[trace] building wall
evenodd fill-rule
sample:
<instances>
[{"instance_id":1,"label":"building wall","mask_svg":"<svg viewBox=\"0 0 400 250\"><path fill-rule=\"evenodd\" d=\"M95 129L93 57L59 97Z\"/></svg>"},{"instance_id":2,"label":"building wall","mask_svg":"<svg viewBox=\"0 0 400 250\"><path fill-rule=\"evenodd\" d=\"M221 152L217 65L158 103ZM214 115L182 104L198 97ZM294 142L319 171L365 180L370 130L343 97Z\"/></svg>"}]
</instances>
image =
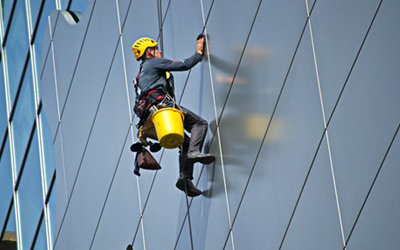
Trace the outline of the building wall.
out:
<instances>
[{"instance_id":1,"label":"building wall","mask_svg":"<svg viewBox=\"0 0 400 250\"><path fill-rule=\"evenodd\" d=\"M56 178L53 145L49 127L42 108L40 78L40 67L42 60L42 45L44 33L50 11L57 9L73 9L83 11L87 1L79 0L2 0L0 4L0 39L1 43L0 60L0 249L52 249L55 226L55 212L56 194L54 182Z\"/></svg>"},{"instance_id":2,"label":"building wall","mask_svg":"<svg viewBox=\"0 0 400 250\"><path fill-rule=\"evenodd\" d=\"M54 143L57 196L54 249L125 249L129 243L136 249L393 249L399 248L400 218L397 211L400 202L399 189L400 139L398 135L400 116L400 92L398 64L400 59L400 3L394 0L378 1L296 1L292 0L276 1L203 0L199 1L100 1L92 0L78 24L71 25L69 13L53 10L44 36L41 75L42 100ZM178 150L163 150L154 154L163 168L158 171L142 170L140 178L132 173L134 156L128 147L137 140L135 126L137 120L132 111L135 96L132 83L139 67L131 51L132 42L144 35L158 40L166 58L183 59L194 53L196 36L202 32L207 34L207 54L202 62L190 71L175 73L177 100L209 121L209 130L204 149L216 155L216 164L195 166L195 184L204 191L204 195L191 199L175 187L178 174Z\"/></svg>"}]
</instances>

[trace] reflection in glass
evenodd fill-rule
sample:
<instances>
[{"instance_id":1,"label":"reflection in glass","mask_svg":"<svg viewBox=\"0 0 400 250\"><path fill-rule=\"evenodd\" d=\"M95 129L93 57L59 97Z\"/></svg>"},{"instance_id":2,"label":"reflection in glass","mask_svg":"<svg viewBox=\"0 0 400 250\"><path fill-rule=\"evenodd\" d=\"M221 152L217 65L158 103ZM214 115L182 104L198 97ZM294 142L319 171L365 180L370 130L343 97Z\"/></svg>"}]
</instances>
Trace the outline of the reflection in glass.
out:
<instances>
[{"instance_id":1,"label":"reflection in glass","mask_svg":"<svg viewBox=\"0 0 400 250\"><path fill-rule=\"evenodd\" d=\"M24 165L20 182L18 189L19 203L21 226L21 232L23 249L29 249L32 243L33 237L38 224L38 222L43 205L43 201L41 181L40 164L38 144L38 139L36 133L35 134L30 145L28 157Z\"/></svg>"},{"instance_id":2,"label":"reflection in glass","mask_svg":"<svg viewBox=\"0 0 400 250\"><path fill-rule=\"evenodd\" d=\"M46 232L44 220L42 217L39 230L37 236L35 240L34 247L33 245L32 249L37 250L47 249L46 240Z\"/></svg>"},{"instance_id":3,"label":"reflection in glass","mask_svg":"<svg viewBox=\"0 0 400 250\"><path fill-rule=\"evenodd\" d=\"M0 160L0 228L1 228L5 219L8 210L12 195L13 188L11 168L10 153L10 151L8 139L6 139L6 142L3 149Z\"/></svg>"},{"instance_id":4,"label":"reflection in glass","mask_svg":"<svg viewBox=\"0 0 400 250\"><path fill-rule=\"evenodd\" d=\"M54 150L51 133L46 117L44 113L41 113L40 115L42 127L42 134L43 138L42 139L44 151L45 164L46 176L46 189L48 189L51 182L51 178L52 178L55 166L55 162L54 155L55 155Z\"/></svg>"},{"instance_id":5,"label":"reflection in glass","mask_svg":"<svg viewBox=\"0 0 400 250\"><path fill-rule=\"evenodd\" d=\"M7 225L6 227L3 235L0 242L0 249L15 250L17 250L16 232L16 228L15 217L14 206L11 211L10 215L8 218Z\"/></svg>"},{"instance_id":6,"label":"reflection in glass","mask_svg":"<svg viewBox=\"0 0 400 250\"><path fill-rule=\"evenodd\" d=\"M32 26L34 27L36 22L38 13L42 0L31 0L29 1L30 5L31 16ZM51 1L49 2L53 2L55 1Z\"/></svg>"},{"instance_id":7,"label":"reflection in glass","mask_svg":"<svg viewBox=\"0 0 400 250\"><path fill-rule=\"evenodd\" d=\"M55 232L56 211L56 196L55 185L53 185L53 189L49 191L50 193L50 197L47 205L48 207L49 214L50 220L50 227L51 242L52 246L54 244Z\"/></svg>"},{"instance_id":8,"label":"reflection in glass","mask_svg":"<svg viewBox=\"0 0 400 250\"><path fill-rule=\"evenodd\" d=\"M42 14L42 18L40 19L38 29L35 38L34 44L36 59L36 68L38 76L40 76L41 70L41 65L42 49L43 43L44 33L46 29L46 25L48 24L48 19L43 17L45 17L49 16L51 11L55 9L56 9L55 2L56 1L45 1L45 4L43 8ZM39 85L39 96L40 94L40 83Z\"/></svg>"},{"instance_id":9,"label":"reflection in glass","mask_svg":"<svg viewBox=\"0 0 400 250\"><path fill-rule=\"evenodd\" d=\"M73 0L71 4L70 9L72 11L78 11L82 13L84 13L86 9L88 4L88 0Z\"/></svg>"},{"instance_id":10,"label":"reflection in glass","mask_svg":"<svg viewBox=\"0 0 400 250\"><path fill-rule=\"evenodd\" d=\"M1 60L0 65L0 136L2 136L4 132L7 125L7 115L6 104L4 86L5 86L4 82L3 65L3 61L0 59Z\"/></svg>"},{"instance_id":11,"label":"reflection in glass","mask_svg":"<svg viewBox=\"0 0 400 250\"><path fill-rule=\"evenodd\" d=\"M28 50L29 46L28 37L26 16L25 7L25 1L17 1L16 8L14 12L8 37L6 43L7 62L8 68L9 85L10 97L11 103L13 103L20 80Z\"/></svg>"},{"instance_id":12,"label":"reflection in glass","mask_svg":"<svg viewBox=\"0 0 400 250\"><path fill-rule=\"evenodd\" d=\"M19 172L22 161L30 134L32 125L35 117L35 113L33 91L33 87L31 67L30 62L27 66L25 77L23 83L22 89L17 104L14 116L12 122L14 139L16 164L17 168L17 173Z\"/></svg>"},{"instance_id":13,"label":"reflection in glass","mask_svg":"<svg viewBox=\"0 0 400 250\"><path fill-rule=\"evenodd\" d=\"M8 23L8 19L9 19L12 6L14 1L12 0L1 0L2 12L3 21L4 21L3 27L6 28Z\"/></svg>"},{"instance_id":14,"label":"reflection in glass","mask_svg":"<svg viewBox=\"0 0 400 250\"><path fill-rule=\"evenodd\" d=\"M68 4L69 0L60 0L61 5L61 9L64 10L66 9Z\"/></svg>"}]
</instances>

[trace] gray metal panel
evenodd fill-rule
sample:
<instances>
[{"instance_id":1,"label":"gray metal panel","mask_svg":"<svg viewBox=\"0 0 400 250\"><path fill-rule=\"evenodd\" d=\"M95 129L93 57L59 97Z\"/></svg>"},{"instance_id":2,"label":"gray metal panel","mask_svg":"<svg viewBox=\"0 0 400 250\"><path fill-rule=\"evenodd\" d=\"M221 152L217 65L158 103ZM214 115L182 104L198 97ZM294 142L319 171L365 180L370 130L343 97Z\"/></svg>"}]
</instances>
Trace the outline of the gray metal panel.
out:
<instances>
[{"instance_id":1,"label":"gray metal panel","mask_svg":"<svg viewBox=\"0 0 400 250\"><path fill-rule=\"evenodd\" d=\"M103 4L97 3L96 8L92 17L87 37L80 56L78 64L81 65L76 70L69 94L69 98L64 107L64 111L61 114L61 123L63 127L64 138L63 139L66 169L67 171L67 182L73 183L77 172L81 164L82 159L91 131L93 122L96 117L100 101L103 96L103 91L109 72L112 60L118 44L118 27L116 15L116 11L112 11L110 15L103 16L102 8L109 10L115 9L115 3L105 2ZM111 31L108 33L102 30L106 27ZM69 65L75 65L76 62L71 61ZM68 184L66 185L70 188L73 186ZM58 47L55 43L55 51ZM63 83L58 82L58 86ZM76 43L80 43L78 39Z\"/></svg>"},{"instance_id":2,"label":"gray metal panel","mask_svg":"<svg viewBox=\"0 0 400 250\"><path fill-rule=\"evenodd\" d=\"M282 249L330 249L334 250L343 248L339 216L337 210L335 192L331 172L331 168L326 137L322 142L306 183L286 236Z\"/></svg>"},{"instance_id":3,"label":"gray metal panel","mask_svg":"<svg viewBox=\"0 0 400 250\"><path fill-rule=\"evenodd\" d=\"M94 27L101 27L102 22L98 22L98 24L90 25L91 19L96 17L88 14L82 16L82 18L77 24L73 25L65 19L70 15L65 11L61 11L59 18L56 12L51 13L52 18L53 38L55 61L57 80L58 96L61 111L63 110L69 90L72 84L71 82L76 73L75 71L76 65L81 56L80 53L83 45L86 41L86 46L96 47L104 42L101 38L102 30ZM116 23L116 12L114 11L106 15L101 15L101 20L104 22L110 22L110 24ZM87 32L97 32L99 35L99 40L93 41L89 41L84 40L87 35ZM88 7L87 12L91 12L93 1ZM97 54L103 55L103 53L111 53L111 49L107 52L103 51ZM115 4L108 2L108 4L115 7ZM92 61L93 64L99 61ZM98 16L96 20L100 19ZM104 37L107 34L103 34Z\"/></svg>"},{"instance_id":4,"label":"gray metal panel","mask_svg":"<svg viewBox=\"0 0 400 250\"><path fill-rule=\"evenodd\" d=\"M249 241L256 248L278 248L282 239L303 184L306 177L323 132L323 127L321 107L319 101L318 91L311 49L310 37L306 29L297 52L281 97L274 115L263 146L258 157L256 164L237 217L238 222L234 227L234 240L245 244ZM236 183L245 184L244 180L240 180L239 173L227 172L227 179L235 188L232 193L228 193L233 212L240 196ZM250 223L260 226L251 235L243 233L244 223ZM268 240L265 240L266 235L268 235Z\"/></svg>"},{"instance_id":5,"label":"gray metal panel","mask_svg":"<svg viewBox=\"0 0 400 250\"><path fill-rule=\"evenodd\" d=\"M85 126L91 128L90 133L81 164L79 166L79 173L74 184L74 188L75 192L71 194L71 200L68 210L72 220L84 220L88 224L85 233L79 232L80 224L75 222L71 224L73 231L78 233L72 235L72 245L77 247L80 246L87 246L83 249L88 249L92 241L96 226L101 214L102 210L110 185L114 184L113 179L114 174L117 170L119 160L122 152L128 149L125 144L130 130L129 109L124 81L123 67L121 57L122 53L119 48L114 56L115 61L108 77L104 91L101 97L101 102L97 112L89 111L87 112L96 114L93 127L89 124L80 123L79 126ZM75 179L75 175L69 175L66 182L72 184ZM73 143L69 140L64 140L64 148L71 147L68 143ZM105 79L105 77L100 75L99 81L93 81L102 83L101 79ZM68 160L66 160L66 166L71 167ZM67 119L65 115L62 120Z\"/></svg>"},{"instance_id":6,"label":"gray metal panel","mask_svg":"<svg viewBox=\"0 0 400 250\"><path fill-rule=\"evenodd\" d=\"M141 225L138 225L137 232L138 233L134 234L135 236L135 237L133 245L133 249L145 249L144 236L143 229Z\"/></svg>"},{"instance_id":7,"label":"gray metal panel","mask_svg":"<svg viewBox=\"0 0 400 250\"><path fill-rule=\"evenodd\" d=\"M221 165L220 157L218 154L218 143L213 143L209 152L215 152L217 159L215 163L204 167L203 172L199 180L198 187L203 190L204 195L193 200L193 204L191 208L192 228L195 244L195 249L222 249L230 227L224 186L224 180ZM195 171L199 171L198 168L202 165L198 163L195 167Z\"/></svg>"},{"instance_id":8,"label":"gray metal panel","mask_svg":"<svg viewBox=\"0 0 400 250\"><path fill-rule=\"evenodd\" d=\"M399 102L400 90L398 80L400 76L398 69L400 51L399 46L400 37L395 20L399 20L398 12L394 11L399 8L399 4L394 2L383 3L350 77L331 122L329 129L332 140L331 144L336 176L338 181L338 193L342 209L344 229L347 237L376 174L400 120Z\"/></svg>"},{"instance_id":9,"label":"gray metal panel","mask_svg":"<svg viewBox=\"0 0 400 250\"><path fill-rule=\"evenodd\" d=\"M57 210L55 218L55 231L57 236L60 229L62 223L64 223L64 219L65 210L67 206L68 198L67 193L67 189L65 175L65 168L63 152L62 139L63 138L62 133L62 127L60 127L56 138L54 143L55 165L57 177L56 178L56 184L55 182L56 188L55 193L57 205Z\"/></svg>"},{"instance_id":10,"label":"gray metal panel","mask_svg":"<svg viewBox=\"0 0 400 250\"><path fill-rule=\"evenodd\" d=\"M121 26L123 26L125 22L127 15L132 10L131 8L137 4L130 0L119 0L117 1L119 13L121 22Z\"/></svg>"},{"instance_id":11,"label":"gray metal panel","mask_svg":"<svg viewBox=\"0 0 400 250\"><path fill-rule=\"evenodd\" d=\"M400 202L400 196L397 194L400 189L400 184L399 180L400 176L399 166L400 158L400 138L398 133L383 164L377 179L361 213L360 217L348 244L348 249L397 249L400 244L400 240L398 236L400 231L400 218L398 215L398 209Z\"/></svg>"},{"instance_id":12,"label":"gray metal panel","mask_svg":"<svg viewBox=\"0 0 400 250\"><path fill-rule=\"evenodd\" d=\"M68 213L65 217L65 221L62 228L58 229L57 227L55 234L56 233L57 238L53 239L54 246L53 247L54 250L76 249L84 249L82 248L75 248L73 247L71 242L72 232L70 227L71 225L71 219ZM80 221L79 224L82 225L84 221ZM58 205L58 200L57 202L57 207Z\"/></svg>"},{"instance_id":13,"label":"gray metal panel","mask_svg":"<svg viewBox=\"0 0 400 250\"><path fill-rule=\"evenodd\" d=\"M255 16L258 5L260 1L228 1L215 1L209 16L207 27L207 31L209 36L210 60L213 67L212 72L212 76L215 86L216 105L218 116L219 116L230 87L248 35ZM229 11L226 10L229 5Z\"/></svg>"},{"instance_id":14,"label":"gray metal panel","mask_svg":"<svg viewBox=\"0 0 400 250\"><path fill-rule=\"evenodd\" d=\"M118 164L117 170L114 177L113 184L108 195L108 199L103 212L92 247L92 249L125 249L128 243L131 243L137 226L140 220L140 212L137 183L137 177L132 174L132 157L133 153L129 149L131 143L127 140ZM137 236L136 242L139 242L142 236ZM132 134L130 133L127 137L131 138Z\"/></svg>"},{"instance_id":15,"label":"gray metal panel","mask_svg":"<svg viewBox=\"0 0 400 250\"><path fill-rule=\"evenodd\" d=\"M169 249L173 249L183 221L183 215L185 214L186 208L185 198L179 190L174 186L179 176L178 157L177 150L165 150L160 163L163 168L158 172L144 211L143 218L143 222L145 233L146 246L150 249L160 249L164 248ZM142 203L147 196L142 197ZM143 184L142 180L140 179L140 184ZM143 175L149 173L145 173L143 169Z\"/></svg>"},{"instance_id":16,"label":"gray metal panel","mask_svg":"<svg viewBox=\"0 0 400 250\"><path fill-rule=\"evenodd\" d=\"M366 33L371 21L380 1L378 0L363 1L362 3L355 1L317 1L311 15L311 20L313 32L316 56L320 78L325 111L328 118L331 114L337 99L349 73L352 65Z\"/></svg>"},{"instance_id":17,"label":"gray metal panel","mask_svg":"<svg viewBox=\"0 0 400 250\"><path fill-rule=\"evenodd\" d=\"M300 134L309 132L314 135L314 143L308 146L304 140L302 148L314 146L322 131L322 118L320 110L318 94L314 71L309 37L304 36L291 69L290 64L302 31L306 18L301 9L301 5L294 7L285 15L277 10L286 10L282 5L270 5L266 2L260 11L260 15L255 25L254 36L251 36L241 63L240 68L227 101L225 110L220 124L221 130L221 139L226 167L226 176L228 184L228 194L231 212L234 214L240 201L244 189L255 162L259 149L262 145L267 148L280 146L293 148L286 154L295 155L296 140ZM271 19L275 20L280 16L298 16L297 25L291 25L289 30L276 32L272 27L270 32L258 32L263 28L263 24ZM289 78L285 83L286 72L290 69ZM278 100L281 88L285 84L281 98ZM279 100L277 113L273 113L275 106ZM285 44L279 43L278 40L286 40ZM264 136L267 131L267 140L263 142ZM278 65L282 68L276 71ZM306 131L304 126L309 127ZM305 125L312 122L313 124Z\"/></svg>"}]
</instances>

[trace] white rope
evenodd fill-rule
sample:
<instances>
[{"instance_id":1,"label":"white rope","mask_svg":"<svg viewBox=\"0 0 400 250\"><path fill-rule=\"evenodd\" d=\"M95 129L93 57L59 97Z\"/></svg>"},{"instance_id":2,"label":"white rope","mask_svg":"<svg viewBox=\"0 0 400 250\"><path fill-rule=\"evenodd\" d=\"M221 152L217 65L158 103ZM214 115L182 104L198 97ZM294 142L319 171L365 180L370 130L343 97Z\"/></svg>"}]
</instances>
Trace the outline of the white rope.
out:
<instances>
[{"instance_id":1,"label":"white rope","mask_svg":"<svg viewBox=\"0 0 400 250\"><path fill-rule=\"evenodd\" d=\"M235 250L233 233L232 228L232 223L229 205L229 202L227 186L225 171L223 156L221 140L218 120L218 116L216 106L216 100L215 95L214 84L212 75L211 64L210 52L207 34L207 30L205 26L205 18L204 11L203 0L200 0L201 4L201 7L203 23L205 37L206 43L206 51L208 55L207 56L209 61L208 65L210 77L212 96L213 100L214 112L216 124L216 131L220 156L221 164L224 186L225 195L227 210L228 219L230 232L232 247L233 250Z\"/></svg>"},{"instance_id":2,"label":"white rope","mask_svg":"<svg viewBox=\"0 0 400 250\"><path fill-rule=\"evenodd\" d=\"M326 118L325 114L324 109L322 94L320 81L319 74L318 66L317 62L313 36L310 16L308 2L309 1L305 0L307 12L308 22L310 34L311 43L313 54L314 64L315 68L318 87L320 100L323 119L326 139L328 151L331 172L334 189L338 215L341 233L342 240L344 248L346 250L346 246L344 232L342 219L340 206L337 189L335 176L332 157L329 138L328 134Z\"/></svg>"}]
</instances>

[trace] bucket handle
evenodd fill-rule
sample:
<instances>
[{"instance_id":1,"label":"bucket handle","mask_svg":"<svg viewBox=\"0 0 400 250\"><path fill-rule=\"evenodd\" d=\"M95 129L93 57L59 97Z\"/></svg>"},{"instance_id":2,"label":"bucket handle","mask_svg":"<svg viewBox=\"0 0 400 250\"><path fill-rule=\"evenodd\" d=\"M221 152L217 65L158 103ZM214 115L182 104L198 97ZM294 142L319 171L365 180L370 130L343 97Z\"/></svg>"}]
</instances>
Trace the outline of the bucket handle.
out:
<instances>
[{"instance_id":1,"label":"bucket handle","mask_svg":"<svg viewBox=\"0 0 400 250\"><path fill-rule=\"evenodd\" d=\"M175 104L177 106L180 111L181 109L180 105L176 103L174 99L167 93L164 97L163 100L157 105L166 106L166 103L165 105L164 101L169 100L173 102L174 104L173 108L175 108Z\"/></svg>"}]
</instances>

